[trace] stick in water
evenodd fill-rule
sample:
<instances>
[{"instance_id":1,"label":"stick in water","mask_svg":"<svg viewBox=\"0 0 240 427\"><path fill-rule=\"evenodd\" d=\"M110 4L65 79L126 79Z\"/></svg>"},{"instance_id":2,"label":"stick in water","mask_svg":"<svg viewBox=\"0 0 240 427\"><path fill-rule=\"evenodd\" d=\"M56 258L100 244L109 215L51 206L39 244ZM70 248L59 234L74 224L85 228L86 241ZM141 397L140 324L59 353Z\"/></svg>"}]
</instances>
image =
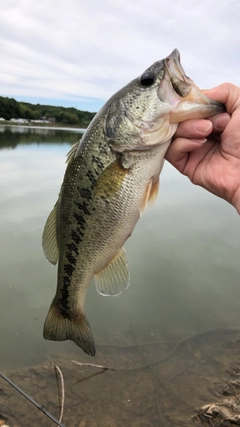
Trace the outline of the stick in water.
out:
<instances>
[{"instance_id":1,"label":"stick in water","mask_svg":"<svg viewBox=\"0 0 240 427\"><path fill-rule=\"evenodd\" d=\"M62 420L64 408L65 395L64 380L63 375L61 370L58 366L54 364L53 367L54 365L55 370L59 373L61 384L61 407L59 421L60 423Z\"/></svg>"}]
</instances>

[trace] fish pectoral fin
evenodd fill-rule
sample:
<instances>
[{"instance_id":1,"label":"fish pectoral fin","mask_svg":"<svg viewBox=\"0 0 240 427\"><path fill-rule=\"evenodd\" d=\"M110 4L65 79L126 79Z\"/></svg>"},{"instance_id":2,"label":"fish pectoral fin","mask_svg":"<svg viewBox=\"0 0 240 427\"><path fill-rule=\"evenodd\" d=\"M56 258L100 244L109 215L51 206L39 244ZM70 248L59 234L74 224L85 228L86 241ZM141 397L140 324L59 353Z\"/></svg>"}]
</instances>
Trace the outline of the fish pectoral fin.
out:
<instances>
[{"instance_id":1,"label":"fish pectoral fin","mask_svg":"<svg viewBox=\"0 0 240 427\"><path fill-rule=\"evenodd\" d=\"M110 165L108 165L100 175L98 179L94 189L94 193L97 197L112 198L119 194L120 191L122 191L125 180L129 173L129 170L124 168L120 165L118 160L114 160Z\"/></svg>"},{"instance_id":2,"label":"fish pectoral fin","mask_svg":"<svg viewBox=\"0 0 240 427\"><path fill-rule=\"evenodd\" d=\"M92 335L91 328L86 317L83 312L77 313L73 316L68 318L63 316L60 311L58 306L53 302L46 318L44 326L43 335L44 339L58 341L71 340L89 355L94 356L95 354L95 346L94 341Z\"/></svg>"},{"instance_id":3,"label":"fish pectoral fin","mask_svg":"<svg viewBox=\"0 0 240 427\"><path fill-rule=\"evenodd\" d=\"M122 248L119 252L114 258L105 268L95 275L95 285L97 290L101 295L108 296L116 296L123 292L126 288L127 289L130 283L130 279L127 260L124 248Z\"/></svg>"},{"instance_id":4,"label":"fish pectoral fin","mask_svg":"<svg viewBox=\"0 0 240 427\"><path fill-rule=\"evenodd\" d=\"M56 216L57 218L57 203L56 203L53 209L50 213L47 219L44 229L42 239L42 245L44 253L47 259L54 265L57 263L59 256L59 251L57 241Z\"/></svg>"},{"instance_id":5,"label":"fish pectoral fin","mask_svg":"<svg viewBox=\"0 0 240 427\"><path fill-rule=\"evenodd\" d=\"M156 199L158 193L159 187L159 177L154 183L153 178L152 178L147 185L142 202L140 208L140 216L142 216L148 204L152 205Z\"/></svg>"}]
</instances>

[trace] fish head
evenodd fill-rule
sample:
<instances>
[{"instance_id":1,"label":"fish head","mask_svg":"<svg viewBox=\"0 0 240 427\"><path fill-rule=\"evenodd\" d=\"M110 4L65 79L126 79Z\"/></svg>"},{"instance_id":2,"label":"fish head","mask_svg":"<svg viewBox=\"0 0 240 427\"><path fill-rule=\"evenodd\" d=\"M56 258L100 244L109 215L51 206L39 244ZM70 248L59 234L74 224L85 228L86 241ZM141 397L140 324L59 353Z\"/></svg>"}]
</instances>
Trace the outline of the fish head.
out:
<instances>
[{"instance_id":1,"label":"fish head","mask_svg":"<svg viewBox=\"0 0 240 427\"><path fill-rule=\"evenodd\" d=\"M181 64L179 51L176 49L166 58L156 62L152 65L141 75L136 79L131 82L112 97L107 104L108 113L106 120L106 136L109 140L110 145L117 151L132 150L140 150L149 149L152 145L162 144L170 140L176 130L179 123L187 119L200 118L207 118L225 111L225 107L217 101L211 99L204 95L191 79L187 77Z\"/></svg>"}]
</instances>

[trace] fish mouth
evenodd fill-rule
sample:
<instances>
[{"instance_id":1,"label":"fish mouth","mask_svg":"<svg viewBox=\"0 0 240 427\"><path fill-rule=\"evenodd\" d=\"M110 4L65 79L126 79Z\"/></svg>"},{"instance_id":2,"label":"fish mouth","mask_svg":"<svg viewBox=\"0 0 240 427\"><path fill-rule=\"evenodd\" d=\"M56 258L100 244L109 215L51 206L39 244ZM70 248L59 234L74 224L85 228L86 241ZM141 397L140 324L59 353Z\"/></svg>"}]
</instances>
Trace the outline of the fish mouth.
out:
<instances>
[{"instance_id":1,"label":"fish mouth","mask_svg":"<svg viewBox=\"0 0 240 427\"><path fill-rule=\"evenodd\" d=\"M172 87L179 97L184 98L186 98L189 94L194 83L189 77L187 77L183 68L180 61L180 54L178 50L174 49L172 53L165 59L165 65L166 71L168 74Z\"/></svg>"},{"instance_id":2,"label":"fish mouth","mask_svg":"<svg viewBox=\"0 0 240 427\"><path fill-rule=\"evenodd\" d=\"M225 112L225 107L218 102L209 98L204 94L200 90L189 77L187 77L181 64L179 51L175 48L172 53L164 60L164 76L159 86L158 93L159 99L164 102L166 102L172 106L170 117L170 122L174 123L183 121L189 118L205 118L217 114Z\"/></svg>"}]
</instances>

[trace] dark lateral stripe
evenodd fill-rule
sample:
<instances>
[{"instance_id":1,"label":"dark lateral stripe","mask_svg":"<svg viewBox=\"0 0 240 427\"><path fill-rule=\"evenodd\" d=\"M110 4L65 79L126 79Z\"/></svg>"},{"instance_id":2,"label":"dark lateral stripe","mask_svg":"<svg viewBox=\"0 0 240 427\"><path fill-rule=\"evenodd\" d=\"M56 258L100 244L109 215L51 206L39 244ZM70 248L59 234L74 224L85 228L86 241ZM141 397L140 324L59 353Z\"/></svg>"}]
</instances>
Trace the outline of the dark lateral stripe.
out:
<instances>
[{"instance_id":1,"label":"dark lateral stripe","mask_svg":"<svg viewBox=\"0 0 240 427\"><path fill-rule=\"evenodd\" d=\"M77 256L79 252L78 253L78 249L76 245L72 242L68 244L66 244L66 248L71 252L73 253L74 252Z\"/></svg>"},{"instance_id":2,"label":"dark lateral stripe","mask_svg":"<svg viewBox=\"0 0 240 427\"><path fill-rule=\"evenodd\" d=\"M74 266L71 264L65 264L64 266L64 270L66 274L70 277L71 277L74 271Z\"/></svg>"},{"instance_id":3,"label":"dark lateral stripe","mask_svg":"<svg viewBox=\"0 0 240 427\"><path fill-rule=\"evenodd\" d=\"M95 184L96 180L96 178L94 174L91 169L89 169L86 174L86 175L91 183L94 184Z\"/></svg>"},{"instance_id":4,"label":"dark lateral stripe","mask_svg":"<svg viewBox=\"0 0 240 427\"><path fill-rule=\"evenodd\" d=\"M90 189L88 188L78 188L80 196L83 198L87 198L85 199L90 200L92 197L92 193Z\"/></svg>"},{"instance_id":5,"label":"dark lateral stripe","mask_svg":"<svg viewBox=\"0 0 240 427\"><path fill-rule=\"evenodd\" d=\"M82 203L75 203L76 207L77 206L79 210L83 211L84 214L89 215L91 214L89 210L88 211L87 206L84 202Z\"/></svg>"},{"instance_id":6,"label":"dark lateral stripe","mask_svg":"<svg viewBox=\"0 0 240 427\"><path fill-rule=\"evenodd\" d=\"M83 215L79 214L75 212L74 215L74 216L78 223L84 230L86 222L86 221Z\"/></svg>"},{"instance_id":7,"label":"dark lateral stripe","mask_svg":"<svg viewBox=\"0 0 240 427\"><path fill-rule=\"evenodd\" d=\"M72 239L76 245L80 245L79 244L82 240L84 235L83 231L82 233L78 228L76 231L74 229L71 234Z\"/></svg>"},{"instance_id":8,"label":"dark lateral stripe","mask_svg":"<svg viewBox=\"0 0 240 427\"><path fill-rule=\"evenodd\" d=\"M97 168L101 170L105 169L104 168L104 164L101 159L101 157L94 155L92 155L92 163L96 164Z\"/></svg>"},{"instance_id":9,"label":"dark lateral stripe","mask_svg":"<svg viewBox=\"0 0 240 427\"><path fill-rule=\"evenodd\" d=\"M63 279L63 286L61 290L61 293L62 295L59 301L61 305L61 313L63 316L68 318L69 317L68 313L70 309L69 302L68 304L69 298L69 291L70 283L71 285L70 279L68 276L64 276Z\"/></svg>"},{"instance_id":10,"label":"dark lateral stripe","mask_svg":"<svg viewBox=\"0 0 240 427\"><path fill-rule=\"evenodd\" d=\"M66 257L70 264L74 266L76 265L76 260L75 256L70 252L67 252L66 255Z\"/></svg>"}]
</instances>

